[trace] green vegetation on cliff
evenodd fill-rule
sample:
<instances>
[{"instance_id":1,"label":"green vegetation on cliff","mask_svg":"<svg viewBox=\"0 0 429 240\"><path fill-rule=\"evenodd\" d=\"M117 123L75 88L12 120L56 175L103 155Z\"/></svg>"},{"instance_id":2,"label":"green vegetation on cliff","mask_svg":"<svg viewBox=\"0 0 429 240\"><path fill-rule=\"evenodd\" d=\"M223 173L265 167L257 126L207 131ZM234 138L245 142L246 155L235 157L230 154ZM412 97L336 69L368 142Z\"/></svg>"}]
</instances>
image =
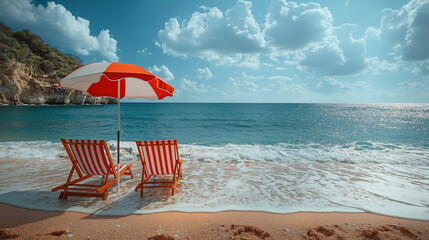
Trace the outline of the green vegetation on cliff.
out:
<instances>
[{"instance_id":1,"label":"green vegetation on cliff","mask_svg":"<svg viewBox=\"0 0 429 240\"><path fill-rule=\"evenodd\" d=\"M32 33L28 30L26 30L15 32L7 26L0 22L0 61L6 61L14 59L19 62L23 63L29 67L33 68L36 73L45 74L51 77L55 77L62 78L75 69L81 66L80 60L76 57L70 54L63 54L58 49L51 47L43 42L43 40L37 35Z\"/></svg>"}]
</instances>

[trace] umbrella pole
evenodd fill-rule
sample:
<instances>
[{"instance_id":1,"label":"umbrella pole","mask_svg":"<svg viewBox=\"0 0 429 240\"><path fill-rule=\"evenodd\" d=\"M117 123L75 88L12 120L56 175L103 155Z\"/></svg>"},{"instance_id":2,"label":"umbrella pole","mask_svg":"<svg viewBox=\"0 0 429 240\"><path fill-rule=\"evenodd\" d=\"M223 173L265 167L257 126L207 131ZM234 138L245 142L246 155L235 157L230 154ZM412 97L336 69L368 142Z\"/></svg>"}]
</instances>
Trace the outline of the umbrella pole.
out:
<instances>
[{"instance_id":1,"label":"umbrella pole","mask_svg":"<svg viewBox=\"0 0 429 240\"><path fill-rule=\"evenodd\" d=\"M120 169L119 165L120 161L120 81L119 79L118 86L118 118L117 122L118 124L117 129L118 127L117 136L117 191L119 195L120 187Z\"/></svg>"}]
</instances>

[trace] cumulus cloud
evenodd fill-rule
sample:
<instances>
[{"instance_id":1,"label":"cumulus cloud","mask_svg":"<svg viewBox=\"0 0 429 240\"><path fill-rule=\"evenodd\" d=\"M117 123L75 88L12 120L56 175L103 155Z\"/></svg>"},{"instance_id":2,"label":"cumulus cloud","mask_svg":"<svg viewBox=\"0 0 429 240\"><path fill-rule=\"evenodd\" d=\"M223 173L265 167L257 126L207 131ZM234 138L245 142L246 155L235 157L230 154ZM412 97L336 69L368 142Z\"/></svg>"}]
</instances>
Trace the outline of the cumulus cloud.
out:
<instances>
[{"instance_id":1,"label":"cumulus cloud","mask_svg":"<svg viewBox=\"0 0 429 240\"><path fill-rule=\"evenodd\" d=\"M212 8L206 7L199 8L203 11L193 13L189 20L185 20L180 23L176 18L172 18L165 24L165 28L160 30L158 33L159 42L156 44L161 47L165 53L177 56L194 56L206 59L211 62L218 65L229 64L246 65L244 62L250 61L253 67L255 62L259 65L258 61L251 54L258 53L264 50L265 41L259 27L252 14L251 9L252 3L248 1L239 0L232 8L224 12L215 7Z\"/></svg>"},{"instance_id":2,"label":"cumulus cloud","mask_svg":"<svg viewBox=\"0 0 429 240\"><path fill-rule=\"evenodd\" d=\"M309 44L323 41L331 35L332 23L333 18L330 12L327 8L322 8L319 4L313 3L304 3L298 4L294 2L287 2L284 0L274 0L271 4L269 11L266 17L264 32L271 45L280 49L289 50L295 50L302 49L308 46Z\"/></svg>"},{"instance_id":3,"label":"cumulus cloud","mask_svg":"<svg viewBox=\"0 0 429 240\"><path fill-rule=\"evenodd\" d=\"M200 69L199 67L197 70L197 75L196 75L198 79L203 79L207 80L213 78L213 74L212 73L208 67L207 67Z\"/></svg>"},{"instance_id":4,"label":"cumulus cloud","mask_svg":"<svg viewBox=\"0 0 429 240\"><path fill-rule=\"evenodd\" d=\"M159 32L157 45L163 49L164 53L182 57L194 56L202 58L216 65L237 65L258 69L261 64L260 57L265 56L277 63L283 62L285 66L276 66L276 69L288 69L285 67L296 67L300 70L308 70L325 76L348 75L357 74L363 71L369 66L364 56L366 52L366 42L364 38L354 38L352 34L358 26L350 24L344 24L339 27L332 26L333 18L329 9L314 3L303 3L287 2L283 0L273 0L268 10L262 32L251 11L251 2L238 0L232 8L223 12L215 7L202 7L189 18L184 20L180 24L177 18L171 18Z\"/></svg>"},{"instance_id":5,"label":"cumulus cloud","mask_svg":"<svg viewBox=\"0 0 429 240\"><path fill-rule=\"evenodd\" d=\"M384 43L390 43L394 54L399 57L402 61L414 64L413 74L429 77L429 73L428 69L429 59L429 30L428 24L429 20L429 0L412 0L398 10L387 8L382 11L383 16L381 20L379 28L368 28L367 35L372 36L376 35L378 39Z\"/></svg>"},{"instance_id":6,"label":"cumulus cloud","mask_svg":"<svg viewBox=\"0 0 429 240\"><path fill-rule=\"evenodd\" d=\"M154 74L158 76L163 79L163 80L168 81L174 80L174 76L170 70L164 65L163 65L159 67L155 65L153 66L148 68L149 71Z\"/></svg>"},{"instance_id":7,"label":"cumulus cloud","mask_svg":"<svg viewBox=\"0 0 429 240\"><path fill-rule=\"evenodd\" d=\"M408 4L404 5L401 9L395 10L388 8L382 11L383 16L381 22L379 32L380 38L392 42L394 46L399 45L398 49L402 52L403 59L407 61L417 61L429 59L429 45L427 44L429 41L429 30L428 26L429 18L429 0L411 0Z\"/></svg>"},{"instance_id":8,"label":"cumulus cloud","mask_svg":"<svg viewBox=\"0 0 429 240\"><path fill-rule=\"evenodd\" d=\"M366 42L364 38L357 39L353 38L352 33L357 27L356 25L348 24L344 24L334 30L336 41L332 41L316 47L307 49L301 53L302 55L298 61L300 66L304 69L316 72L322 75L334 76L339 75L350 75L359 73L365 70L368 65L367 61L364 56L366 52Z\"/></svg>"},{"instance_id":9,"label":"cumulus cloud","mask_svg":"<svg viewBox=\"0 0 429 240\"><path fill-rule=\"evenodd\" d=\"M31 0L4 0L0 2L0 20L13 28L20 29L31 29L31 31L41 36L46 41L58 47L73 49L76 53L83 55L88 55L97 54L109 61L118 61L117 50L117 41L113 38L108 30L103 30L96 36L91 35L89 27L90 23L89 21L80 17L76 17L62 5L52 2L48 2L46 7L40 4L36 6Z\"/></svg>"},{"instance_id":10,"label":"cumulus cloud","mask_svg":"<svg viewBox=\"0 0 429 240\"><path fill-rule=\"evenodd\" d=\"M184 78L180 83L180 85L183 90L187 90L197 92L203 93L208 91L208 88L203 84L198 84L197 82L189 80Z\"/></svg>"},{"instance_id":11,"label":"cumulus cloud","mask_svg":"<svg viewBox=\"0 0 429 240\"><path fill-rule=\"evenodd\" d=\"M332 25L333 18L328 8L322 7L318 4L314 3L304 3L298 4L294 2L287 2L284 0L273 0L266 18L265 27L263 32L268 42L267 46L271 49L271 58L287 58L282 62L287 66L294 66L303 71L309 71L317 73L324 76L334 76L358 74L367 69L368 65L365 55L366 51L366 42L364 38L355 39L352 34L359 26L351 24L344 24L338 27Z\"/></svg>"}]
</instances>

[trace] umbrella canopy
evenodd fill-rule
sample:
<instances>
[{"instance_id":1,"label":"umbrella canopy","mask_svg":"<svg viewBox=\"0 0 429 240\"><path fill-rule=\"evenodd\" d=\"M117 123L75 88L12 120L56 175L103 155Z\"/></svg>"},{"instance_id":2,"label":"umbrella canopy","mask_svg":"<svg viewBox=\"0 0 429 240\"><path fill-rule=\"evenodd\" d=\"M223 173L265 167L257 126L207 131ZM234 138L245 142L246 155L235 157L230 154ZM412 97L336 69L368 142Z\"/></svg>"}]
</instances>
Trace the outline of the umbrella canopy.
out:
<instances>
[{"instance_id":1,"label":"umbrella canopy","mask_svg":"<svg viewBox=\"0 0 429 240\"><path fill-rule=\"evenodd\" d=\"M113 62L109 63L99 62L101 63L93 63L80 67L68 75L59 82L59 87L69 87L89 93L92 97L110 97L118 99L118 121L117 144L117 164L119 165L120 159L119 155L120 145L120 99L126 97L130 99L139 98L143 98L153 100L158 99L162 99L167 96L173 97L174 88L158 77L144 69L136 65ZM118 169L118 192L119 190L119 166Z\"/></svg>"},{"instance_id":2,"label":"umbrella canopy","mask_svg":"<svg viewBox=\"0 0 429 240\"><path fill-rule=\"evenodd\" d=\"M68 75L59 82L59 87L68 87L80 90L86 92L95 97L111 97L121 99L125 97L130 99L139 98L143 98L153 100L158 99L162 99L167 96L173 96L174 88L168 84L163 80L144 69L136 65L120 63L107 63L102 62L98 63L93 63L80 67ZM118 94L118 89L120 90Z\"/></svg>"}]
</instances>

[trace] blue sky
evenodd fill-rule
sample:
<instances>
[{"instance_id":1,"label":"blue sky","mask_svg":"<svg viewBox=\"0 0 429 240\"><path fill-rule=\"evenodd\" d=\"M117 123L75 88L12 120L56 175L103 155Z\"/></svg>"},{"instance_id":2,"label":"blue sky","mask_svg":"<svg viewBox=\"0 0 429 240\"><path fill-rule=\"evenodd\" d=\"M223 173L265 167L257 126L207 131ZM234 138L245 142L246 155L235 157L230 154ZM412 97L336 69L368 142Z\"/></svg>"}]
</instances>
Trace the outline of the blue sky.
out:
<instances>
[{"instance_id":1,"label":"blue sky","mask_svg":"<svg viewBox=\"0 0 429 240\"><path fill-rule=\"evenodd\" d=\"M175 97L161 101L176 102L257 102L364 103L429 102L429 0L396 1L364 0L286 1L282 0L262 1L165 0L151 1L132 0L128 1L64 1L0 0L0 20L15 30L29 29L42 37L44 41L66 53L72 53L80 57L84 64L101 61L114 61L137 64L158 75L176 88Z\"/></svg>"}]
</instances>

